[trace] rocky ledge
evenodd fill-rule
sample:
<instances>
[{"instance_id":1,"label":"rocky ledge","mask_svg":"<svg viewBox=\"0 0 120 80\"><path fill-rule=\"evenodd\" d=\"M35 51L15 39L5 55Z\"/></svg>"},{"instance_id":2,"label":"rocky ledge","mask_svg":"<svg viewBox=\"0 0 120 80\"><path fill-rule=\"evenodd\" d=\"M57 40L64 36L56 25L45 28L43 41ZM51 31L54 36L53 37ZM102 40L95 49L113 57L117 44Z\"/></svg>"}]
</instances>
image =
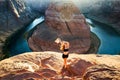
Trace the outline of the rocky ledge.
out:
<instances>
[{"instance_id":1,"label":"rocky ledge","mask_svg":"<svg viewBox=\"0 0 120 80\"><path fill-rule=\"evenodd\" d=\"M70 47L70 52L81 53L85 53L89 50L91 42L90 36L90 28L88 24L86 23L84 15L80 12L78 8L71 2L70 1L64 2L64 1L61 3L57 2L55 3L51 3L45 13L45 22L39 25L35 31L33 32L32 36L28 40L30 48L34 51L58 51L59 46L54 43L55 39L58 37L62 38L62 40L69 41L71 46Z\"/></svg>"},{"instance_id":2,"label":"rocky ledge","mask_svg":"<svg viewBox=\"0 0 120 80\"><path fill-rule=\"evenodd\" d=\"M43 79L50 80L119 80L120 78L120 56L118 55L105 55L87 54L78 54L72 53L69 55L68 62L68 66L65 70L65 68L63 68L63 64L62 53L45 51L47 52L38 52L24 53L7 59L0 61L0 80L39 80Z\"/></svg>"}]
</instances>

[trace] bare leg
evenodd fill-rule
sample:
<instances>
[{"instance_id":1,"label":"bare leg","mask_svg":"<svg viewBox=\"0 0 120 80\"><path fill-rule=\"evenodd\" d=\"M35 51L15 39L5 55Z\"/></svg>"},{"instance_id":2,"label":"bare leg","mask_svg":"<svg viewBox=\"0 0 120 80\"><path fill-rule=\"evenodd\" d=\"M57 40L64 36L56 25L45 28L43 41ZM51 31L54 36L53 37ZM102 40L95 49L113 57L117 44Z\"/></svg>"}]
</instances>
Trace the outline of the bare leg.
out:
<instances>
[{"instance_id":1,"label":"bare leg","mask_svg":"<svg viewBox=\"0 0 120 80\"><path fill-rule=\"evenodd\" d=\"M67 65L67 58L64 58L64 66L66 69Z\"/></svg>"},{"instance_id":2,"label":"bare leg","mask_svg":"<svg viewBox=\"0 0 120 80\"><path fill-rule=\"evenodd\" d=\"M67 58L64 58L64 66L66 69L67 65ZM68 52L64 52L64 55L68 55Z\"/></svg>"}]
</instances>

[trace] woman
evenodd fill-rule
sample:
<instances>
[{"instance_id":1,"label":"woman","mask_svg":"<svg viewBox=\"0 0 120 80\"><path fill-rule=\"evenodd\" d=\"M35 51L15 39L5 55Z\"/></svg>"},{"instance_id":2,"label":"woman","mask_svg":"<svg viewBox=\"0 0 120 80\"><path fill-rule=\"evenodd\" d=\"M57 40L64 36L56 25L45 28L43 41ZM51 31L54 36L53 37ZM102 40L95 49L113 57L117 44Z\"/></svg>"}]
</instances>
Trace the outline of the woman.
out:
<instances>
[{"instance_id":1,"label":"woman","mask_svg":"<svg viewBox=\"0 0 120 80\"><path fill-rule=\"evenodd\" d=\"M64 59L64 66L66 69L67 65L67 59L69 55L69 51L68 53L70 45L69 42L65 41L63 41L59 38L58 37L55 41L55 43L59 44L60 46L60 50L64 51L63 52L62 58Z\"/></svg>"}]
</instances>

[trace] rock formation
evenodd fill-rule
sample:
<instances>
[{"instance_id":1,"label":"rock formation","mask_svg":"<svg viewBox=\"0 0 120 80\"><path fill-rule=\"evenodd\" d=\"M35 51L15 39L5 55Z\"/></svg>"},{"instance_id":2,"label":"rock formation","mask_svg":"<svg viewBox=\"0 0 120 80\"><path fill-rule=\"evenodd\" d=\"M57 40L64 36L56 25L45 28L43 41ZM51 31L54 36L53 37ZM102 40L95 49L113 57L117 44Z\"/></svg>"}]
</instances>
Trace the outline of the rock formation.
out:
<instances>
[{"instance_id":1,"label":"rock formation","mask_svg":"<svg viewBox=\"0 0 120 80\"><path fill-rule=\"evenodd\" d=\"M82 1L84 0L72 0L77 6L78 4L78 6L82 13L84 13L87 17L98 21L104 23L111 25L114 29L120 33L120 26L119 28L120 22L118 21L120 21L119 17L120 18L119 12L120 14L120 8L119 4L120 6L120 1L118 0L106 0L108 1L104 0L89 0L91 1L87 0ZM26 0L32 7L32 8L36 10L44 13L44 12L48 6L49 2L50 4L50 0L45 0L44 1L40 0ZM36 4L35 6L33 2L36 1L35 4ZM61 0L56 0L57 1L61 1L62 2ZM52 1L54 1L56 1L55 0L51 0ZM63 0L65 1L67 0Z\"/></svg>"},{"instance_id":2,"label":"rock formation","mask_svg":"<svg viewBox=\"0 0 120 80\"><path fill-rule=\"evenodd\" d=\"M39 80L43 79L50 80L87 80L113 80L111 79L119 80L120 78L120 57L119 55L114 56L110 55L102 55L88 54L87 55L83 54L80 55L76 54L70 54L68 60L68 66L65 70L65 68L63 68L63 64L62 53L54 52L50 52L46 51L48 52L38 52L24 53L7 59L0 61L0 80Z\"/></svg>"},{"instance_id":3,"label":"rock formation","mask_svg":"<svg viewBox=\"0 0 120 80\"><path fill-rule=\"evenodd\" d=\"M88 2L90 3L83 4L85 5L82 10L82 12L86 14L87 17L95 20L99 22L107 24L114 28L116 31L120 33L120 14L119 16L120 10L120 1L118 0L113 1L115 0L106 0L108 1L104 0L91 0L92 3Z\"/></svg>"},{"instance_id":4,"label":"rock formation","mask_svg":"<svg viewBox=\"0 0 120 80\"><path fill-rule=\"evenodd\" d=\"M29 23L33 20L34 20L34 18L38 16L38 13L34 12L33 13L29 6L27 6L27 4L22 0L0 0L0 60L5 56L3 55L2 54L5 48L3 48L3 45L8 43L8 42L6 43L6 40L8 37L19 29L26 26Z\"/></svg>"},{"instance_id":5,"label":"rock formation","mask_svg":"<svg viewBox=\"0 0 120 80\"><path fill-rule=\"evenodd\" d=\"M120 78L120 70L116 69L117 68L106 66L105 64L103 65L104 64L100 65L93 66L87 69L86 73L84 75L83 80L119 80Z\"/></svg>"},{"instance_id":6,"label":"rock formation","mask_svg":"<svg viewBox=\"0 0 120 80\"><path fill-rule=\"evenodd\" d=\"M34 51L59 51L59 47L54 42L54 40L58 37L62 38L62 40L64 40L69 41L71 46L70 47L70 52L81 53L85 53L89 50L91 42L90 37L90 29L88 25L85 20L85 17L80 12L78 8L71 2L64 2L64 1L61 3L51 3L45 13L45 22L40 25L33 33L31 37L30 37L28 41L29 43L30 48Z\"/></svg>"}]
</instances>

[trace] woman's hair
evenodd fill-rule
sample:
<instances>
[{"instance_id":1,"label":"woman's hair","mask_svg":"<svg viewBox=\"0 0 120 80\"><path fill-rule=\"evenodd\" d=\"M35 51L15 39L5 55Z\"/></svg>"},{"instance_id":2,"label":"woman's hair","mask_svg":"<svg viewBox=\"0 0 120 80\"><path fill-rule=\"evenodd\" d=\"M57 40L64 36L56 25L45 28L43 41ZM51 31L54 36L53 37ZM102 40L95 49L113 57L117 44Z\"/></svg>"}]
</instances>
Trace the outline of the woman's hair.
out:
<instances>
[{"instance_id":1,"label":"woman's hair","mask_svg":"<svg viewBox=\"0 0 120 80\"><path fill-rule=\"evenodd\" d=\"M56 43L60 43L62 41L61 38L57 38L55 41Z\"/></svg>"}]
</instances>

